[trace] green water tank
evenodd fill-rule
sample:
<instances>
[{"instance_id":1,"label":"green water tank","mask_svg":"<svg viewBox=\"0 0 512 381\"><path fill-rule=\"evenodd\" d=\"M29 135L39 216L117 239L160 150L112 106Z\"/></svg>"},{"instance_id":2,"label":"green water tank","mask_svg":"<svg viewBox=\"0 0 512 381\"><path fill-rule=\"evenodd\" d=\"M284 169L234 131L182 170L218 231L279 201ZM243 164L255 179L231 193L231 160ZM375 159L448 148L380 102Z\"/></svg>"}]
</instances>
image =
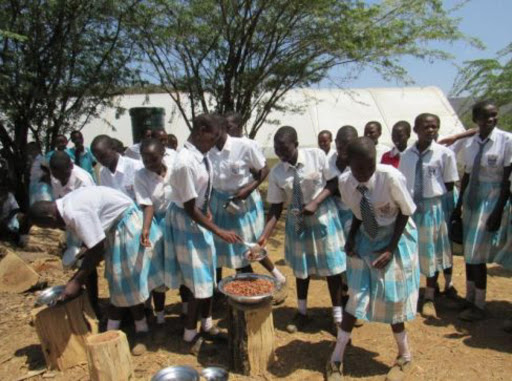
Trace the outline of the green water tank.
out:
<instances>
[{"instance_id":1,"label":"green water tank","mask_svg":"<svg viewBox=\"0 0 512 381\"><path fill-rule=\"evenodd\" d=\"M129 111L131 119L132 131L133 142L136 143L140 142L143 132L146 128L157 129L165 129L165 108L149 107L137 107L135 108L131 108Z\"/></svg>"}]
</instances>

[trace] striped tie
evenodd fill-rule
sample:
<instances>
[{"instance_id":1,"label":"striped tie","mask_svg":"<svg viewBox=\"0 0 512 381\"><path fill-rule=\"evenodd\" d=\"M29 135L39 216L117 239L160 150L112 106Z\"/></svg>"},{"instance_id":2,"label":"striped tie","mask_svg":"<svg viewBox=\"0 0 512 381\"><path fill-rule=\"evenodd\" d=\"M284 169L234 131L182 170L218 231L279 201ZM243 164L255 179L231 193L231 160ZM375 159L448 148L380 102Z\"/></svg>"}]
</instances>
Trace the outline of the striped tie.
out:
<instances>
[{"instance_id":1,"label":"striped tie","mask_svg":"<svg viewBox=\"0 0 512 381\"><path fill-rule=\"evenodd\" d=\"M474 160L472 169L468 186L468 207L471 209L475 209L477 205L477 201L479 182L479 174L481 166L481 161L483 154L484 147L488 143L489 139L487 138L482 142L478 142L479 146L480 144L479 150Z\"/></svg>"},{"instance_id":2,"label":"striped tie","mask_svg":"<svg viewBox=\"0 0 512 381\"><path fill-rule=\"evenodd\" d=\"M302 234L304 230L304 226L303 205L304 203L302 190L300 184L300 179L297 167L291 167L293 172L293 178L292 201L291 205L292 207L292 212L295 216L295 230L298 235Z\"/></svg>"},{"instance_id":3,"label":"striped tie","mask_svg":"<svg viewBox=\"0 0 512 381\"><path fill-rule=\"evenodd\" d=\"M423 181L424 177L423 170L423 159L426 153L426 152L423 153L417 152L418 158L416 165L415 173L414 194L414 199L415 203L421 212L423 207L422 202L424 197L423 190L424 185Z\"/></svg>"},{"instance_id":4,"label":"striped tie","mask_svg":"<svg viewBox=\"0 0 512 381\"><path fill-rule=\"evenodd\" d=\"M202 209L203 214L206 215L208 211L209 203L211 195L212 189L212 182L211 180L212 174L211 174L209 162L206 156L205 156L203 160L203 162L205 165L206 169L208 173L208 179L207 190L205 194L205 198Z\"/></svg>"},{"instance_id":5,"label":"striped tie","mask_svg":"<svg viewBox=\"0 0 512 381\"><path fill-rule=\"evenodd\" d=\"M376 238L378 231L378 226L372 204L370 202L367 194L369 189L363 185L357 186L357 190L361 193L362 197L360 203L360 207L362 218L363 225L366 231L371 238Z\"/></svg>"}]
</instances>

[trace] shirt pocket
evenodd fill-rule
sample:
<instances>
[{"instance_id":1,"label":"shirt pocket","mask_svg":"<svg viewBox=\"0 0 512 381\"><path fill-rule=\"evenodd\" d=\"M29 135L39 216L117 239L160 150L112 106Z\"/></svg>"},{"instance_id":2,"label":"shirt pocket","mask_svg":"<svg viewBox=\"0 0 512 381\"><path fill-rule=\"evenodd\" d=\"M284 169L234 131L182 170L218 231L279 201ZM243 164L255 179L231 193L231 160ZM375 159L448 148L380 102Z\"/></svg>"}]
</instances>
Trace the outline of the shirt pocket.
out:
<instances>
[{"instance_id":1,"label":"shirt pocket","mask_svg":"<svg viewBox=\"0 0 512 381\"><path fill-rule=\"evenodd\" d=\"M380 217L387 218L392 217L394 214L395 209L391 202L386 200L382 200L384 201L378 201L373 205L375 214Z\"/></svg>"},{"instance_id":2,"label":"shirt pocket","mask_svg":"<svg viewBox=\"0 0 512 381\"><path fill-rule=\"evenodd\" d=\"M235 176L240 175L242 175L244 170L244 163L241 161L230 161L228 167L229 172L230 174Z\"/></svg>"},{"instance_id":3,"label":"shirt pocket","mask_svg":"<svg viewBox=\"0 0 512 381\"><path fill-rule=\"evenodd\" d=\"M488 167L492 168L496 168L501 165L501 161L499 155L494 153L489 153L484 156L483 164Z\"/></svg>"}]
</instances>

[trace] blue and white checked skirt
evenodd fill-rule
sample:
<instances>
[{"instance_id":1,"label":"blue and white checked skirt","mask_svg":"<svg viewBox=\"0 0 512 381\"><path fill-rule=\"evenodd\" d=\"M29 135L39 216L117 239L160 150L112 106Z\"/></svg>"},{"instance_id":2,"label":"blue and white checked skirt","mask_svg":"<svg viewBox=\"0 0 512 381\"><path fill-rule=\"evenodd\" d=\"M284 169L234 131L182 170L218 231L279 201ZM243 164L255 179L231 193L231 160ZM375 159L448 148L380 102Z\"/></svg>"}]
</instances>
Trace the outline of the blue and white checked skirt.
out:
<instances>
[{"instance_id":1,"label":"blue and white checked skirt","mask_svg":"<svg viewBox=\"0 0 512 381\"><path fill-rule=\"evenodd\" d=\"M288 210L285 231L285 258L287 262L292 269L295 277L301 279L305 279L312 275L325 276L330 276L340 274L346 270L346 256L344 250L345 240L341 223L339 219L337 209L333 199L329 197L320 205L317 211L313 216L304 216L305 227L304 232L299 236L295 230L295 223L296 219L295 215Z\"/></svg>"},{"instance_id":2,"label":"blue and white checked skirt","mask_svg":"<svg viewBox=\"0 0 512 381\"><path fill-rule=\"evenodd\" d=\"M195 298L201 299L211 297L213 294L215 283L216 256L212 233L195 222L187 215L184 209L179 207L175 204L171 204L166 215L166 264L175 257L182 277L182 283L191 290Z\"/></svg>"},{"instance_id":3,"label":"blue and white checked skirt","mask_svg":"<svg viewBox=\"0 0 512 381\"><path fill-rule=\"evenodd\" d=\"M467 205L468 189L464 194L462 219L463 221L463 243L465 262L469 264L481 264L493 262L495 254L503 247L507 238L507 225L509 222L510 207L508 201L504 209L499 230L496 232L488 232L486 228L487 220L498 200L500 193L501 183L497 182L480 182L477 196L478 202L475 210L471 210Z\"/></svg>"},{"instance_id":4,"label":"blue and white checked skirt","mask_svg":"<svg viewBox=\"0 0 512 381\"><path fill-rule=\"evenodd\" d=\"M38 201L54 201L51 185L44 182L31 182L29 186L29 201L30 205L31 205Z\"/></svg>"},{"instance_id":5,"label":"blue and white checked skirt","mask_svg":"<svg viewBox=\"0 0 512 381\"><path fill-rule=\"evenodd\" d=\"M231 214L224 208L224 204L233 196L230 194L213 190L210 205L214 223L223 229L235 231L245 242L256 242L263 232L264 226L264 211L262 199L258 190L254 190L246 200L237 202L241 209L235 214ZM227 267L233 269L238 269L251 264L243 255L247 248L244 244L230 244L214 235L215 248L217 255L217 267Z\"/></svg>"},{"instance_id":6,"label":"blue and white checked skirt","mask_svg":"<svg viewBox=\"0 0 512 381\"><path fill-rule=\"evenodd\" d=\"M338 211L338 215L341 223L345 239L345 241L348 236L353 217L353 214L350 208L347 208L343 203L340 197L336 196L332 196L333 199L336 205Z\"/></svg>"},{"instance_id":7,"label":"blue and white checked skirt","mask_svg":"<svg viewBox=\"0 0 512 381\"><path fill-rule=\"evenodd\" d=\"M409 219L392 259L385 269L376 269L371 263L379 256L374 252L387 246L390 242L394 228L393 224L386 227L380 227L377 237L373 240L367 235L362 225L356 237L356 245L355 249L357 256L347 257L347 274L349 299L346 307L346 311L357 318L381 323L394 324L414 319L416 314L420 279L417 250L417 231L413 221Z\"/></svg>"},{"instance_id":8,"label":"blue and white checked skirt","mask_svg":"<svg viewBox=\"0 0 512 381\"><path fill-rule=\"evenodd\" d=\"M155 214L153 224L156 224L162 232L162 255L164 266L164 274L165 286L170 289L177 289L182 283L182 278L173 244L171 230L170 232L171 221L167 219L169 215L168 211L162 212L164 213Z\"/></svg>"},{"instance_id":9,"label":"blue and white checked skirt","mask_svg":"<svg viewBox=\"0 0 512 381\"><path fill-rule=\"evenodd\" d=\"M452 191L451 192L447 192L441 196L442 198L443 208L447 226L451 226L450 225L451 216L454 210L458 200L459 194L459 193L458 189L454 186Z\"/></svg>"},{"instance_id":10,"label":"blue and white checked skirt","mask_svg":"<svg viewBox=\"0 0 512 381\"><path fill-rule=\"evenodd\" d=\"M150 232L150 240L153 246L146 248L140 244L140 237L143 225L143 214L135 205L125 211L120 221L110 229L107 235L107 245L105 255L105 276L109 284L110 300L113 305L120 307L129 307L143 303L149 298L151 291L164 285L164 278L162 257L159 253L162 243L161 234L158 228L152 225Z\"/></svg>"},{"instance_id":11,"label":"blue and white checked skirt","mask_svg":"<svg viewBox=\"0 0 512 381\"><path fill-rule=\"evenodd\" d=\"M427 277L433 277L436 272L452 267L452 254L443 201L443 196L439 197L424 199L421 203L413 216L418 232L418 247L419 261L421 274Z\"/></svg>"},{"instance_id":12,"label":"blue and white checked skirt","mask_svg":"<svg viewBox=\"0 0 512 381\"><path fill-rule=\"evenodd\" d=\"M505 244L501 250L497 253L494 259L494 262L502 266L507 269L512 270L512 221L509 221L506 228L507 232L507 239Z\"/></svg>"}]
</instances>

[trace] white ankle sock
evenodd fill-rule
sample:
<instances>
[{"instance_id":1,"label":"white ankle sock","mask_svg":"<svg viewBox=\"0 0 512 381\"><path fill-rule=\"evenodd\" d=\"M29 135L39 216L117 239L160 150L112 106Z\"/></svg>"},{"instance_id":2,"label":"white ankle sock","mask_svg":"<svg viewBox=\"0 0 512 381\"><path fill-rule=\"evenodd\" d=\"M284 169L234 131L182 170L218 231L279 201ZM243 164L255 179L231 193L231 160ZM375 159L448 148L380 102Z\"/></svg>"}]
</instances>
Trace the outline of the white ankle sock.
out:
<instances>
[{"instance_id":1,"label":"white ankle sock","mask_svg":"<svg viewBox=\"0 0 512 381\"><path fill-rule=\"evenodd\" d=\"M444 274L445 282L445 291L453 287L452 278L452 274Z\"/></svg>"},{"instance_id":2,"label":"white ankle sock","mask_svg":"<svg viewBox=\"0 0 512 381\"><path fill-rule=\"evenodd\" d=\"M342 307L340 306L336 306L332 307L333 318L334 322L340 324L342 321Z\"/></svg>"},{"instance_id":3,"label":"white ankle sock","mask_svg":"<svg viewBox=\"0 0 512 381\"><path fill-rule=\"evenodd\" d=\"M183 337L184 341L189 342L190 342L195 338L197 334L197 330L195 329L185 329L184 331L184 335Z\"/></svg>"},{"instance_id":4,"label":"white ankle sock","mask_svg":"<svg viewBox=\"0 0 512 381\"><path fill-rule=\"evenodd\" d=\"M475 299L475 283L472 281L466 281L466 300L472 303L474 303Z\"/></svg>"},{"instance_id":5,"label":"white ankle sock","mask_svg":"<svg viewBox=\"0 0 512 381\"><path fill-rule=\"evenodd\" d=\"M213 326L212 318L210 315L209 317L201 319L201 327L204 332L208 332Z\"/></svg>"},{"instance_id":6,"label":"white ankle sock","mask_svg":"<svg viewBox=\"0 0 512 381\"><path fill-rule=\"evenodd\" d=\"M298 312L302 314L303 315L307 315L307 299L298 299Z\"/></svg>"},{"instance_id":7,"label":"white ankle sock","mask_svg":"<svg viewBox=\"0 0 512 381\"><path fill-rule=\"evenodd\" d=\"M274 268L271 273L280 283L284 283L286 280L286 279L282 273L281 273L277 267L274 267Z\"/></svg>"},{"instance_id":8,"label":"white ankle sock","mask_svg":"<svg viewBox=\"0 0 512 381\"><path fill-rule=\"evenodd\" d=\"M121 320L116 320L108 319L107 324L107 331L115 330L119 330L121 324Z\"/></svg>"},{"instance_id":9,"label":"white ankle sock","mask_svg":"<svg viewBox=\"0 0 512 381\"><path fill-rule=\"evenodd\" d=\"M157 324L164 324L165 322L165 314L163 310L161 311L155 311L156 315L156 318Z\"/></svg>"},{"instance_id":10,"label":"white ankle sock","mask_svg":"<svg viewBox=\"0 0 512 381\"><path fill-rule=\"evenodd\" d=\"M182 313L186 315L188 312L188 302L183 302L182 305Z\"/></svg>"},{"instance_id":11,"label":"white ankle sock","mask_svg":"<svg viewBox=\"0 0 512 381\"><path fill-rule=\"evenodd\" d=\"M146 318L144 317L143 319L134 321L135 325L135 331L138 332L148 332L149 330L149 329Z\"/></svg>"},{"instance_id":12,"label":"white ankle sock","mask_svg":"<svg viewBox=\"0 0 512 381\"><path fill-rule=\"evenodd\" d=\"M434 297L435 289L430 287L426 287L425 290L424 299L427 300L434 300Z\"/></svg>"},{"instance_id":13,"label":"white ankle sock","mask_svg":"<svg viewBox=\"0 0 512 381\"><path fill-rule=\"evenodd\" d=\"M409 346L408 342L408 338L405 330L399 333L394 333L394 335L398 348L399 356L401 356L407 361L411 361L412 357Z\"/></svg>"},{"instance_id":14,"label":"white ankle sock","mask_svg":"<svg viewBox=\"0 0 512 381\"><path fill-rule=\"evenodd\" d=\"M486 296L486 289L483 289L475 288L475 296L474 303L478 308L483 309L485 308L486 300L485 302Z\"/></svg>"},{"instance_id":15,"label":"white ankle sock","mask_svg":"<svg viewBox=\"0 0 512 381\"><path fill-rule=\"evenodd\" d=\"M331 356L331 362L343 362L343 358L345 349L350 339L351 334L350 332L346 332L340 329L338 331L336 346Z\"/></svg>"}]
</instances>

